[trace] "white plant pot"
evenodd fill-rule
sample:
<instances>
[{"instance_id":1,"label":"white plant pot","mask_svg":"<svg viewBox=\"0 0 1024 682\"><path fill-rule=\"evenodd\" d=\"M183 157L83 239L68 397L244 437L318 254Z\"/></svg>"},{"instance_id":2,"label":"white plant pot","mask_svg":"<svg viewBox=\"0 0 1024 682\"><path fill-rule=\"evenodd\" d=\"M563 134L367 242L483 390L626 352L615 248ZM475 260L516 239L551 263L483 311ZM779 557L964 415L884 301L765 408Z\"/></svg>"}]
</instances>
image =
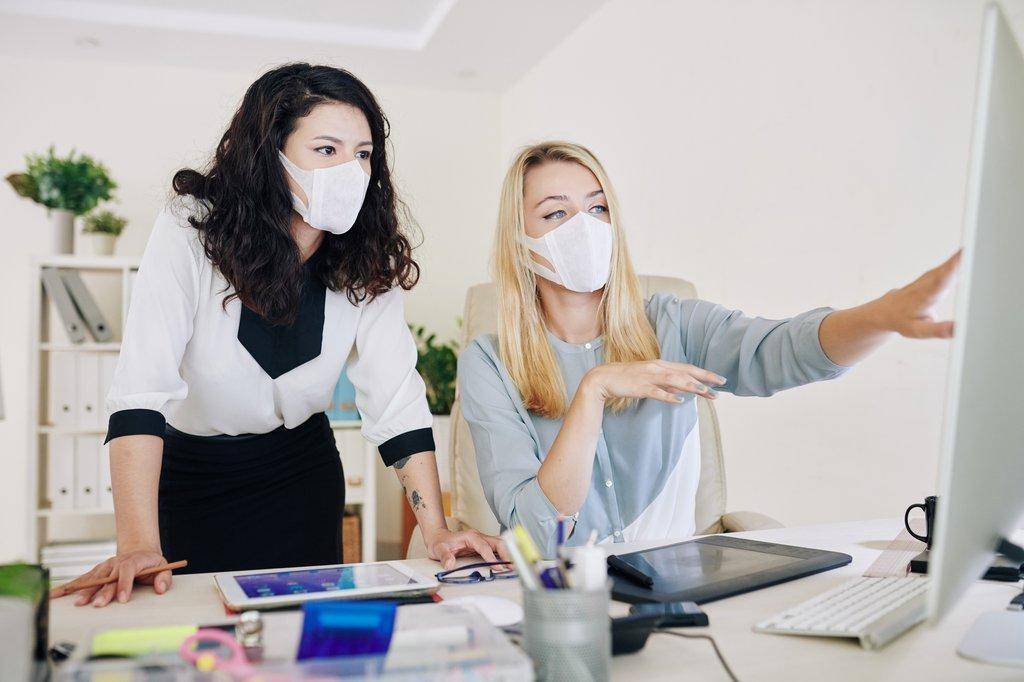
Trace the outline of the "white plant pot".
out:
<instances>
[{"instance_id":1,"label":"white plant pot","mask_svg":"<svg viewBox=\"0 0 1024 682\"><path fill-rule=\"evenodd\" d=\"M442 492L451 492L450 467L450 455L449 451L450 445L451 421L450 415L434 415L433 428L433 433L435 444L435 451L440 485Z\"/></svg>"},{"instance_id":2,"label":"white plant pot","mask_svg":"<svg viewBox=\"0 0 1024 682\"><path fill-rule=\"evenodd\" d=\"M75 214L70 211L59 209L51 209L49 213L50 223L50 254L69 254L73 252L74 240L74 226Z\"/></svg>"},{"instance_id":3,"label":"white plant pot","mask_svg":"<svg viewBox=\"0 0 1024 682\"><path fill-rule=\"evenodd\" d=\"M99 255L108 256L113 255L117 238L111 234L103 233L83 233L83 237L89 245L88 252L94 255Z\"/></svg>"}]
</instances>

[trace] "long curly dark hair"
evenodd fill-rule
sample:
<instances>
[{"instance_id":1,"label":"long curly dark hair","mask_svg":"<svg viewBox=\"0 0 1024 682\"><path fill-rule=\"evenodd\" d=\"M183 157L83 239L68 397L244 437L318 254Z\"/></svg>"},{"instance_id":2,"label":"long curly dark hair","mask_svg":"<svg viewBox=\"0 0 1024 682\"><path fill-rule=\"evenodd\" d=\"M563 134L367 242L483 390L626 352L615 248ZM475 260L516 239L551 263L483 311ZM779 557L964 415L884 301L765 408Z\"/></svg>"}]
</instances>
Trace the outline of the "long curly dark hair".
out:
<instances>
[{"instance_id":1,"label":"long curly dark hair","mask_svg":"<svg viewBox=\"0 0 1024 682\"><path fill-rule=\"evenodd\" d=\"M326 234L312 265L315 277L332 291L344 292L354 305L379 295L396 286L409 290L417 281L421 271L412 257L412 246L402 227L413 224L405 204L395 195L386 152L389 124L372 93L357 77L342 69L295 62L267 72L250 86L204 173L187 167L176 172L171 186L178 195L190 195L202 201L210 209L190 218L208 257L234 290L225 297L224 305L234 297L272 324L287 324L295 319L303 278L300 251L291 233L292 199L278 154L299 120L321 103L340 102L356 107L364 113L372 133L371 180L355 225L343 235Z\"/></svg>"}]
</instances>

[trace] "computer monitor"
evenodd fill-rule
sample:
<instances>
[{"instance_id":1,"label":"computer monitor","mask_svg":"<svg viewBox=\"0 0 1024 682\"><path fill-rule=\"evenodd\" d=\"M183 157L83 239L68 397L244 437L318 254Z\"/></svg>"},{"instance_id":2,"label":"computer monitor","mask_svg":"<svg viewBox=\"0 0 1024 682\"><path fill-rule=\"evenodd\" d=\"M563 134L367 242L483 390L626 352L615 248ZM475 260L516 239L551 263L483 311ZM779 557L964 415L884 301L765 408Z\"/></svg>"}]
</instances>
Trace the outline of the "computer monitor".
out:
<instances>
[{"instance_id":1,"label":"computer monitor","mask_svg":"<svg viewBox=\"0 0 1024 682\"><path fill-rule=\"evenodd\" d=\"M956 333L952 344L939 471L938 508L933 546L929 559L930 589L928 609L930 622L937 623L990 564L1002 539L1011 537L1024 512L1024 297L1024 57L999 7L992 3L985 11L964 224L963 250L959 288L956 297ZM995 621L984 616L960 646L961 654L996 662L1024 664L1024 612L1007 612L1017 623L998 627L1020 628L1001 662L998 641L989 641L990 655L966 649L979 627L991 627Z\"/></svg>"}]
</instances>

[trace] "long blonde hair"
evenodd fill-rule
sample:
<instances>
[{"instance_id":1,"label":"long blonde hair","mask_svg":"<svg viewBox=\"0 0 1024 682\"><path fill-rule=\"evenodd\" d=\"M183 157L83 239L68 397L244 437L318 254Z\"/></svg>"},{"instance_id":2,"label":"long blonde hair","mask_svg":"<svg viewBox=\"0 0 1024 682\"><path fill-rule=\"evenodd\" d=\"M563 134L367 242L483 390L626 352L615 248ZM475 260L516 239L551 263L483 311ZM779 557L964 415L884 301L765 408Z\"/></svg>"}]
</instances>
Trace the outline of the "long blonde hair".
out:
<instances>
[{"instance_id":1,"label":"long blonde hair","mask_svg":"<svg viewBox=\"0 0 1024 682\"><path fill-rule=\"evenodd\" d=\"M638 281L619 222L619 209L611 183L598 159L584 146L562 141L548 141L526 147L519 151L507 172L502 187L493 259L494 273L499 302L499 350L501 358L520 392L527 410L549 418L561 418L567 409L566 387L548 338L538 296L536 277L529 265L530 254L521 241L525 223L523 195L525 175L530 169L548 162L575 162L590 170L600 183L607 201L614 238L610 276L602 294L600 313L606 362L628 362L657 359L660 353L655 333L645 314ZM618 399L610 403L611 410L620 411L635 401Z\"/></svg>"}]
</instances>

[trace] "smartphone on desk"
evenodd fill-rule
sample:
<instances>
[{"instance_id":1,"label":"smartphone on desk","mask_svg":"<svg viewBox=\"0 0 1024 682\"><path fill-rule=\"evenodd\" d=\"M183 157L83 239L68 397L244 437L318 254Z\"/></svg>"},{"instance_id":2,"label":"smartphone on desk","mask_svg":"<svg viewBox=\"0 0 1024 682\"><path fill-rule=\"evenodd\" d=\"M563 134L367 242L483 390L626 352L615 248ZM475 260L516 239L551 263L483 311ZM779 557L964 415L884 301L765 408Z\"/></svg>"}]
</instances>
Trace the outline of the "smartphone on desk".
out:
<instances>
[{"instance_id":1,"label":"smartphone on desk","mask_svg":"<svg viewBox=\"0 0 1024 682\"><path fill-rule=\"evenodd\" d=\"M656 616L660 617L659 627L703 627L709 625L709 620L707 616L695 602L679 602L649 603L634 604L630 608L630 615Z\"/></svg>"}]
</instances>

